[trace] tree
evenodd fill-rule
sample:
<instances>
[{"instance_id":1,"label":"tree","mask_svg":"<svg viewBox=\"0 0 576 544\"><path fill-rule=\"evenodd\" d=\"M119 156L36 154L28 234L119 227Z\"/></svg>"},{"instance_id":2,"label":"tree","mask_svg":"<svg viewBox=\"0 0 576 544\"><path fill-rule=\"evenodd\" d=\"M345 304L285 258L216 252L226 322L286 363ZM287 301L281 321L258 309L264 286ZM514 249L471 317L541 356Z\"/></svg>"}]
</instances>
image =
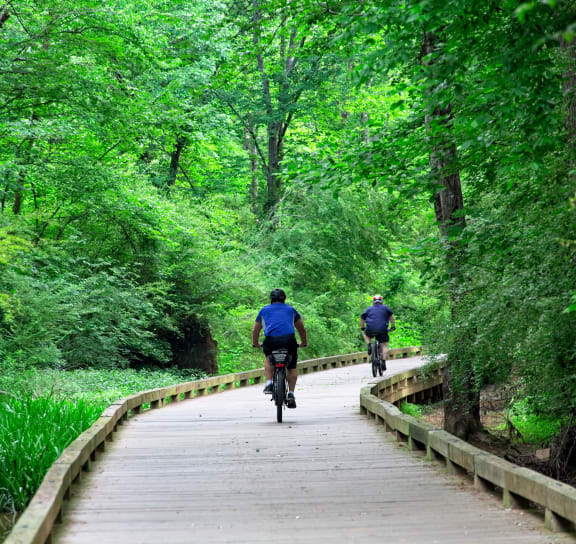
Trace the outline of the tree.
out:
<instances>
[{"instance_id":1,"label":"tree","mask_svg":"<svg viewBox=\"0 0 576 544\"><path fill-rule=\"evenodd\" d=\"M285 157L287 135L291 125L304 109L310 109L314 104L314 89L331 74L334 68L324 57L323 47L333 31L333 25L319 20L297 4L285 0L263 3L257 0L249 2L235 2L231 11L235 20L240 21L235 52L219 69L219 83L213 90L221 100L228 105L242 125L242 130L250 142L247 146L251 160L257 159L266 181L266 188L263 206L264 213L272 215L279 202L282 192L281 166ZM256 184L252 181L252 207L257 208ZM308 97L308 102L303 106L303 97Z\"/></svg>"}]
</instances>

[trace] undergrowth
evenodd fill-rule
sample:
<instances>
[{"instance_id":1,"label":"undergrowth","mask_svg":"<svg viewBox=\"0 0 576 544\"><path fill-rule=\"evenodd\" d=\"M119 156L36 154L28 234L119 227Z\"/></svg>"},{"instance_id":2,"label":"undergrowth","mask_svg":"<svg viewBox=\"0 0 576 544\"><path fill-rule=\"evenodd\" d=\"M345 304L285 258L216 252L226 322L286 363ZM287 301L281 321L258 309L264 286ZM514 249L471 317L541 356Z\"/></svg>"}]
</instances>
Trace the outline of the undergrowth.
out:
<instances>
[{"instance_id":1,"label":"undergrowth","mask_svg":"<svg viewBox=\"0 0 576 544\"><path fill-rule=\"evenodd\" d=\"M506 416L506 421L497 428L498 431L507 431L512 426L516 432L514 434L515 440L542 446L548 446L552 440L560 431L562 427L562 421L556 418L547 417L541 414L537 414L531 407L528 399L524 399L519 401L514 402L508 410Z\"/></svg>"}]
</instances>

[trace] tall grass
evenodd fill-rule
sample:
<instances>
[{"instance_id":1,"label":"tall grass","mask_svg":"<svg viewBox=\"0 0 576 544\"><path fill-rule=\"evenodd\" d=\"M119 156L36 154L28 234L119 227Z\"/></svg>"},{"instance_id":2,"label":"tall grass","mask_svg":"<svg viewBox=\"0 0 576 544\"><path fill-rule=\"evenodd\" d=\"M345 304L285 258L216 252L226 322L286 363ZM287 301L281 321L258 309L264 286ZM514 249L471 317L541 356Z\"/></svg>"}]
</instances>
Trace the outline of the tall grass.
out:
<instances>
[{"instance_id":1,"label":"tall grass","mask_svg":"<svg viewBox=\"0 0 576 544\"><path fill-rule=\"evenodd\" d=\"M0 402L0 505L3 511L21 511L38 488L47 470L69 444L95 421L103 408L102 403L91 404L82 399L70 402L48 397L37 397L27 396L20 398L9 397Z\"/></svg>"}]
</instances>

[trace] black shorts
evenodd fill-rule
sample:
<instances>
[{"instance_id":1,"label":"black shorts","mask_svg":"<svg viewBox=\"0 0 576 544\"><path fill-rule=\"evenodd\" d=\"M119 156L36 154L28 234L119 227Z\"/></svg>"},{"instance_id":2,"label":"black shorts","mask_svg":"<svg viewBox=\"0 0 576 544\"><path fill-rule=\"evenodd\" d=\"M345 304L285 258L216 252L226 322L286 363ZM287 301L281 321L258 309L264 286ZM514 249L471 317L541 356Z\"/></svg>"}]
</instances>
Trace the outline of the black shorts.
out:
<instances>
[{"instance_id":1,"label":"black shorts","mask_svg":"<svg viewBox=\"0 0 576 544\"><path fill-rule=\"evenodd\" d=\"M296 368L298 355L298 344L294 335L284 335L286 336L270 337L265 337L262 347L265 355L267 356L274 350L282 348L288 349L288 351L291 356L291 361L287 368L292 369Z\"/></svg>"},{"instance_id":2,"label":"black shorts","mask_svg":"<svg viewBox=\"0 0 576 544\"><path fill-rule=\"evenodd\" d=\"M382 331L373 331L366 329L365 332L366 336L370 338L376 337L378 341L384 343L388 343L389 341L389 335L387 330Z\"/></svg>"}]
</instances>

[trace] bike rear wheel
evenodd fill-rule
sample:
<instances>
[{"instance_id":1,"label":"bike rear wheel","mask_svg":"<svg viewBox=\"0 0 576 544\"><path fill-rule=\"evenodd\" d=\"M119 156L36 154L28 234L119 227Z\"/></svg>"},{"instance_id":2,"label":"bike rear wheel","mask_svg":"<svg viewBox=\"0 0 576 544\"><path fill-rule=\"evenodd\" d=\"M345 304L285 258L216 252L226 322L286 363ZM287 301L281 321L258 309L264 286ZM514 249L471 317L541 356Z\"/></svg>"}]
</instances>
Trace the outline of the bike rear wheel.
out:
<instances>
[{"instance_id":1,"label":"bike rear wheel","mask_svg":"<svg viewBox=\"0 0 576 544\"><path fill-rule=\"evenodd\" d=\"M371 357L372 373L373 377L377 377L379 370L380 355L380 351L379 342L376 340L371 348Z\"/></svg>"},{"instance_id":2,"label":"bike rear wheel","mask_svg":"<svg viewBox=\"0 0 576 544\"><path fill-rule=\"evenodd\" d=\"M277 420L278 424L282 422L283 414L283 410L285 402L286 395L285 374L284 369L277 369L275 375L274 390L275 388L275 399Z\"/></svg>"}]
</instances>

